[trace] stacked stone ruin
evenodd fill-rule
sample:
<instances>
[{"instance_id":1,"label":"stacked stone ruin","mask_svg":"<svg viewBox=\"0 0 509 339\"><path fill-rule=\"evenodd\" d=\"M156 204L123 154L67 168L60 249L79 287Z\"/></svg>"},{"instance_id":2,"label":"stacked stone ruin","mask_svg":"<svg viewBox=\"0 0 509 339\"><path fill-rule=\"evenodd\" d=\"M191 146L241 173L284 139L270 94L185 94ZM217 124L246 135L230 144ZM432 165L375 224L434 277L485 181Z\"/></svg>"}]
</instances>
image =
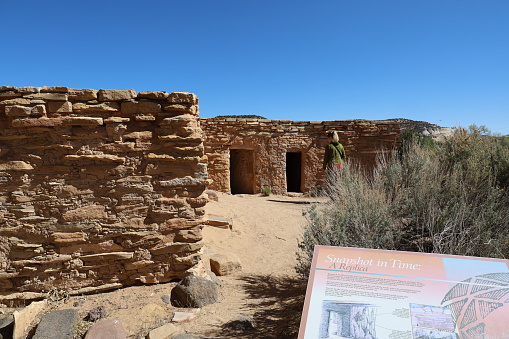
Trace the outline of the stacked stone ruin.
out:
<instances>
[{"instance_id":1,"label":"stacked stone ruin","mask_svg":"<svg viewBox=\"0 0 509 339\"><path fill-rule=\"evenodd\" d=\"M324 150L327 143L326 132L337 131L340 141L344 145L349 161L366 169L373 168L380 153L393 150L401 135L399 123L392 121L368 121L362 120L340 121L300 121L230 118L215 118L211 119L200 119L201 127L205 134L205 152L207 156L209 176L212 181L210 188L222 192L231 192L235 182L239 182L240 190L244 193L261 193L266 189L275 194L286 194L290 192L312 192L323 185L324 174L322 170ZM289 188L288 176L298 175L296 186L293 190ZM235 170L232 166L236 162L232 157L237 153L242 154ZM297 160L292 161L288 154L292 155Z\"/></svg>"},{"instance_id":2,"label":"stacked stone ruin","mask_svg":"<svg viewBox=\"0 0 509 339\"><path fill-rule=\"evenodd\" d=\"M400 128L396 122L348 121L292 121L226 118L199 119L198 98L193 93L153 91L76 89L64 87L21 87L1 86L0 91L0 303L11 300L44 298L51 291L65 291L70 294L93 293L135 284L165 282L196 274L205 275L200 257L203 245L201 229L213 219L204 220L207 188L233 193L232 182L240 181L247 193L258 193L267 188L276 195L290 192L288 176L295 175L299 181L293 191L311 192L323 181L322 162L327 130L337 130L350 160L368 168L372 168L380 151L390 151L400 137Z\"/></svg>"},{"instance_id":3,"label":"stacked stone ruin","mask_svg":"<svg viewBox=\"0 0 509 339\"><path fill-rule=\"evenodd\" d=\"M201 270L200 255L205 199L202 194L208 184L202 132L198 125L198 100L194 94L182 92L137 92L133 90L77 89L62 87L17 87L3 86L0 90L0 300L37 298L52 290L68 290L75 294L99 291L140 283L156 283L184 277Z\"/></svg>"}]
</instances>

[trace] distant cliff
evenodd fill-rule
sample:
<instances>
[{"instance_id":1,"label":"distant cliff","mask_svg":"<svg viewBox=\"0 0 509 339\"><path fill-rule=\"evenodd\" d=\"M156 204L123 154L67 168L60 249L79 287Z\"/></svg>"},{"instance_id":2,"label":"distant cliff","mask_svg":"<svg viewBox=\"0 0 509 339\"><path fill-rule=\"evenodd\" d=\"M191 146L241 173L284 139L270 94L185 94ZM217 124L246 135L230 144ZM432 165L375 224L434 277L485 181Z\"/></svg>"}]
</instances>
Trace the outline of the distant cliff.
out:
<instances>
[{"instance_id":1,"label":"distant cliff","mask_svg":"<svg viewBox=\"0 0 509 339\"><path fill-rule=\"evenodd\" d=\"M408 130L413 130L421 134L426 137L430 137L434 139L441 139L445 138L449 136L453 133L453 129L449 127L442 127L437 125L422 121L416 121L407 119L399 118L394 119L388 119L388 121L392 121L397 122L400 126L402 133L406 132Z\"/></svg>"}]
</instances>

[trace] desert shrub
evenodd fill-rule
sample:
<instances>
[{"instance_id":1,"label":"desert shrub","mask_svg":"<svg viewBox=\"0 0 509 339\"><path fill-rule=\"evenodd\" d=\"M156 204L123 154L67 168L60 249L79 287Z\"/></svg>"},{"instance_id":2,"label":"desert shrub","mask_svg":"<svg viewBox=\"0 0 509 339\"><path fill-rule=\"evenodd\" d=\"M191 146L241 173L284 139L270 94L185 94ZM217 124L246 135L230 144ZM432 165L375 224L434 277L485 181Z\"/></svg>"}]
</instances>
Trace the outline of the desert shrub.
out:
<instances>
[{"instance_id":1,"label":"desert shrub","mask_svg":"<svg viewBox=\"0 0 509 339\"><path fill-rule=\"evenodd\" d=\"M509 195L507 191L509 174L509 145L504 138L488 136L473 128L469 131L458 128L451 137L442 142L424 141L420 136L406 136L399 149L390 156L381 154L373 172L369 173L349 164L335 177L330 175L327 187L323 192L328 199L325 203L312 206L304 212L308 222L299 243L297 271L307 278L314 245L325 245L413 251L448 254L505 258L509 256Z\"/></svg>"}]
</instances>

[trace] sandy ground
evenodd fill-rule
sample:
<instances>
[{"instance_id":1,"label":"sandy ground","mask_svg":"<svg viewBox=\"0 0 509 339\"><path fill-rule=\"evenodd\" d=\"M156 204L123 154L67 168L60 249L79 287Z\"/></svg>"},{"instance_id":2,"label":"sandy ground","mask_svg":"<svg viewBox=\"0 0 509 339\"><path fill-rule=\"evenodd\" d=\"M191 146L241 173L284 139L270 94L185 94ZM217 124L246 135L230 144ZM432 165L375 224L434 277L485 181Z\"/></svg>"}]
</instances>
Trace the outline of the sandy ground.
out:
<instances>
[{"instance_id":1,"label":"sandy ground","mask_svg":"<svg viewBox=\"0 0 509 339\"><path fill-rule=\"evenodd\" d=\"M203 258L206 265L212 253L232 252L238 255L243 266L243 270L230 276L219 277L223 285L220 301L196 311L196 318L186 323L174 324L183 331L206 338L296 338L305 290L305 284L298 280L295 271L297 244L305 222L302 212L312 202L316 202L318 198L299 197L248 195L231 195L218 193L219 201L210 201L206 208L207 214L231 218L234 224L231 229L206 226L203 231L205 245ZM120 319L130 338L143 338L153 329L171 321L174 311L189 312L189 309L178 309L163 301L163 296L168 295L176 283L167 283L147 286L136 286L96 295L73 297L65 301L53 302L53 307L59 309L76 308L83 319L91 309L103 305L108 313L108 318ZM224 324L242 315L250 316L255 322L255 329L247 332L237 331L225 328ZM82 320L81 325L83 333L90 323Z\"/></svg>"}]
</instances>

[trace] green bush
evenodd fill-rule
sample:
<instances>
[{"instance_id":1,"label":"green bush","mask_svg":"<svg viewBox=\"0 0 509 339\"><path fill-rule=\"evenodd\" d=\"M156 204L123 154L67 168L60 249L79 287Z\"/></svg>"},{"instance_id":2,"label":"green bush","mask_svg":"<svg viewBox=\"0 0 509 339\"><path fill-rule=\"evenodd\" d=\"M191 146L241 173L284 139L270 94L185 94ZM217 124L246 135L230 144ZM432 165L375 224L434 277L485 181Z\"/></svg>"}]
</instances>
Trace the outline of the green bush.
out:
<instances>
[{"instance_id":1,"label":"green bush","mask_svg":"<svg viewBox=\"0 0 509 339\"><path fill-rule=\"evenodd\" d=\"M486 135L478 129L457 129L453 135L443 142L434 142L415 135L404 136L399 149L390 157L381 155L373 172L368 174L356 167L349 164L336 177L332 176L324 192L329 202L315 205L304 211L308 221L299 244L297 271L307 278L314 245L326 245L413 251L448 254L505 258L509 257L509 195L507 190L509 181L509 143L503 138Z\"/></svg>"}]
</instances>

